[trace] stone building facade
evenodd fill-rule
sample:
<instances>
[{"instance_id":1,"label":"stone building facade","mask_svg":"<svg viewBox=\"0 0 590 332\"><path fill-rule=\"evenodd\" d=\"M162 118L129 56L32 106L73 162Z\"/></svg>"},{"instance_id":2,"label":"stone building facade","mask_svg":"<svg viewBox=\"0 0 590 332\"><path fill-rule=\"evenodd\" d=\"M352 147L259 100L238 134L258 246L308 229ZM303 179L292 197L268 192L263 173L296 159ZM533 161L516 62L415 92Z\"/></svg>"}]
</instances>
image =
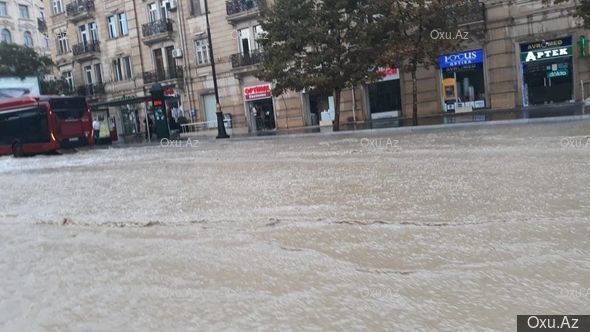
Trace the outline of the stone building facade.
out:
<instances>
[{"instance_id":1,"label":"stone building facade","mask_svg":"<svg viewBox=\"0 0 590 332\"><path fill-rule=\"evenodd\" d=\"M39 54L46 55L50 55L50 46L47 31L47 26L44 3L39 0L0 0L0 42L14 43L34 48Z\"/></svg>"},{"instance_id":2,"label":"stone building facade","mask_svg":"<svg viewBox=\"0 0 590 332\"><path fill-rule=\"evenodd\" d=\"M95 113L112 122L122 136L141 136L145 128L144 120L151 104L142 98L149 95L149 87L156 82L162 83L169 98L168 109L175 109L174 117L182 116L200 128L215 127L215 101L206 26L204 0L50 0L49 38L53 40L52 54L60 72L79 93L86 96L95 107ZM571 3L549 7L538 1L519 0L513 1L487 0L481 6L474 0L473 17L466 22L466 29L480 37L471 39L456 54L441 54L441 67L421 68L418 73L419 115L423 116L461 109L501 109L548 103L559 103L582 99L582 80L590 80L588 60L579 55L577 43L586 32L573 16ZM231 114L235 131L251 131L298 128L317 125L322 118L329 119L334 106L332 96L316 94L312 91L292 92L276 98L270 95L271 84L259 81L253 74L262 59L256 39L261 32L258 20L259 12L255 0L208 0L210 19L222 111ZM369 120L410 118L412 109L411 82L408 74L394 69L386 69L383 81L342 91L341 120L345 123L363 123ZM527 52L549 52L549 58L525 62ZM543 96L551 95L552 88L557 89L559 98L543 100Z\"/></svg>"},{"instance_id":3,"label":"stone building facade","mask_svg":"<svg viewBox=\"0 0 590 332\"><path fill-rule=\"evenodd\" d=\"M574 16L574 2L568 2L558 5L547 4L542 1L520 0L513 1L497 0L483 1L484 21L469 28L480 35L464 44L462 49L450 56L465 57L469 52L478 51L473 61L461 62L446 68L438 68L422 69L419 74L419 115L426 115L447 112L447 103L451 103L453 96L445 97L445 88L454 86L456 106L468 109L511 109L550 104L565 104L575 101L579 101L588 96L589 60L582 53L585 37L589 36L588 31L582 27L582 22ZM406 116L411 116L411 82L402 73L404 108ZM451 78L449 84L445 84L445 78ZM460 78L453 82L454 77ZM444 65L444 59L439 64Z\"/></svg>"}]
</instances>

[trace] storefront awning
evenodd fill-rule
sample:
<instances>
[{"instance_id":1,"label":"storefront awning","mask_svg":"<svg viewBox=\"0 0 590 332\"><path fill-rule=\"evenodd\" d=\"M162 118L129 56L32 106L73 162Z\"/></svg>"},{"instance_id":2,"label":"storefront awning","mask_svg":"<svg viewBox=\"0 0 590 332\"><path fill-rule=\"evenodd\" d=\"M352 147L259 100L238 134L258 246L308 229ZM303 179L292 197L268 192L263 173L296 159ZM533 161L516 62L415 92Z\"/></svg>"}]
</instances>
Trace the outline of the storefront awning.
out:
<instances>
[{"instance_id":1,"label":"storefront awning","mask_svg":"<svg viewBox=\"0 0 590 332\"><path fill-rule=\"evenodd\" d=\"M148 97L143 96L145 97L140 97L121 99L98 103L91 103L90 105L91 109L96 109L108 107L118 107L133 104L138 104L146 102L149 102L152 98Z\"/></svg>"},{"instance_id":2,"label":"storefront awning","mask_svg":"<svg viewBox=\"0 0 590 332\"><path fill-rule=\"evenodd\" d=\"M101 108L114 107L118 107L135 104L139 104L147 102L151 102L151 96L145 96L143 97L138 97L128 98L113 100L105 102L97 103L90 103L90 108L95 110ZM178 97L172 97L168 96L164 98L167 101L178 100Z\"/></svg>"}]
</instances>

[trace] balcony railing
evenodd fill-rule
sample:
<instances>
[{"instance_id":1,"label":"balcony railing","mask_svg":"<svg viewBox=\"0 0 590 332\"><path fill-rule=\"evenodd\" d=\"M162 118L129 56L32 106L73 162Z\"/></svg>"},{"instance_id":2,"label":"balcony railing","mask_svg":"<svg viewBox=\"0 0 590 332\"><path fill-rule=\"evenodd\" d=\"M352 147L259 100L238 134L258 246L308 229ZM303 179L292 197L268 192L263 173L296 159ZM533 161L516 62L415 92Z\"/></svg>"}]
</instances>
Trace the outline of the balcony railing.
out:
<instances>
[{"instance_id":1,"label":"balcony railing","mask_svg":"<svg viewBox=\"0 0 590 332\"><path fill-rule=\"evenodd\" d=\"M157 20L143 25L142 28L144 37L154 36L159 34L168 33L173 31L173 25L171 19L160 19L162 20Z\"/></svg>"},{"instance_id":2,"label":"balcony railing","mask_svg":"<svg viewBox=\"0 0 590 332\"><path fill-rule=\"evenodd\" d=\"M93 53L100 52L100 45L99 41L91 41L93 42L81 43L77 44L72 47L72 51L74 56L79 56Z\"/></svg>"},{"instance_id":3,"label":"balcony railing","mask_svg":"<svg viewBox=\"0 0 590 332\"><path fill-rule=\"evenodd\" d=\"M143 73L144 84L148 84L163 81L177 79L183 79L183 68L178 66L176 67L170 68L167 70L157 70Z\"/></svg>"},{"instance_id":4,"label":"balcony railing","mask_svg":"<svg viewBox=\"0 0 590 332\"><path fill-rule=\"evenodd\" d=\"M105 88L104 84L100 83L96 84L90 84L78 87L77 90L78 95L86 97L97 97L105 94Z\"/></svg>"},{"instance_id":5,"label":"balcony railing","mask_svg":"<svg viewBox=\"0 0 590 332\"><path fill-rule=\"evenodd\" d=\"M230 60L231 58L232 68L236 68L254 65L258 64L262 62L266 59L267 55L266 53L256 50L258 51L253 51L249 53L244 54L240 53L231 55Z\"/></svg>"},{"instance_id":6,"label":"balcony railing","mask_svg":"<svg viewBox=\"0 0 590 332\"><path fill-rule=\"evenodd\" d=\"M38 28L38 30L42 32L46 32L47 30L47 24L45 20L41 18L37 18Z\"/></svg>"},{"instance_id":7,"label":"balcony railing","mask_svg":"<svg viewBox=\"0 0 590 332\"><path fill-rule=\"evenodd\" d=\"M94 0L78 0L68 4L66 7L67 15L71 17L73 17L82 14L87 14L92 11L94 11L95 7Z\"/></svg>"},{"instance_id":8,"label":"balcony railing","mask_svg":"<svg viewBox=\"0 0 590 332\"><path fill-rule=\"evenodd\" d=\"M233 15L250 10L257 8L258 6L257 0L230 0L226 2L226 9L227 15Z\"/></svg>"}]
</instances>

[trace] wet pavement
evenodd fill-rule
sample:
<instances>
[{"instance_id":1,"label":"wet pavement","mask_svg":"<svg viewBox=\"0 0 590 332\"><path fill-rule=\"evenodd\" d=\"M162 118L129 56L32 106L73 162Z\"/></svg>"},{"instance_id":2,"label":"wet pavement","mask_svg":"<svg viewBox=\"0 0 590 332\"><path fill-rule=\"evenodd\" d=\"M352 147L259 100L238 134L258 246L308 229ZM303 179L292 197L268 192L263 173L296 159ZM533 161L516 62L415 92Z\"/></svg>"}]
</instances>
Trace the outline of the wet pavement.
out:
<instances>
[{"instance_id":1,"label":"wet pavement","mask_svg":"<svg viewBox=\"0 0 590 332\"><path fill-rule=\"evenodd\" d=\"M235 141L206 141L116 149L85 150L71 155L23 158L1 157L0 165L0 330L365 330L515 330L517 314L590 314L590 293L590 121L422 130L418 132L396 131L357 132L349 135L318 135Z\"/></svg>"}]
</instances>

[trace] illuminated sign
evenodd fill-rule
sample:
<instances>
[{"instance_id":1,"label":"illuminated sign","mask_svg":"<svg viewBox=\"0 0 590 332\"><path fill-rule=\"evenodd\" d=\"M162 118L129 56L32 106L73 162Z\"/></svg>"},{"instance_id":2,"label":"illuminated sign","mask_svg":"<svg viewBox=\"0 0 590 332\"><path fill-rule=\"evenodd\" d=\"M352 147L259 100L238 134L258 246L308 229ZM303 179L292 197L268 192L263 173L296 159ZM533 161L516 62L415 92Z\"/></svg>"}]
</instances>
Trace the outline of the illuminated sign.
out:
<instances>
[{"instance_id":1,"label":"illuminated sign","mask_svg":"<svg viewBox=\"0 0 590 332\"><path fill-rule=\"evenodd\" d=\"M268 98L272 97L272 92L271 85L269 84L264 84L266 85L261 85L249 87L244 88L244 97L246 101L258 99Z\"/></svg>"},{"instance_id":2,"label":"illuminated sign","mask_svg":"<svg viewBox=\"0 0 590 332\"><path fill-rule=\"evenodd\" d=\"M376 72L376 73L384 75L384 76L381 81L385 81L394 80L400 79L400 74L399 69L395 68L379 68Z\"/></svg>"},{"instance_id":3,"label":"illuminated sign","mask_svg":"<svg viewBox=\"0 0 590 332\"><path fill-rule=\"evenodd\" d=\"M440 56L438 57L439 67L442 69L452 67L458 67L462 66L475 64L479 63L483 63L484 58L484 54L482 49L478 49L480 50L475 50L446 55Z\"/></svg>"},{"instance_id":4,"label":"illuminated sign","mask_svg":"<svg viewBox=\"0 0 590 332\"><path fill-rule=\"evenodd\" d=\"M523 44L520 45L521 51L521 62L526 63L555 58L573 56L572 40L571 36L566 38Z\"/></svg>"}]
</instances>

